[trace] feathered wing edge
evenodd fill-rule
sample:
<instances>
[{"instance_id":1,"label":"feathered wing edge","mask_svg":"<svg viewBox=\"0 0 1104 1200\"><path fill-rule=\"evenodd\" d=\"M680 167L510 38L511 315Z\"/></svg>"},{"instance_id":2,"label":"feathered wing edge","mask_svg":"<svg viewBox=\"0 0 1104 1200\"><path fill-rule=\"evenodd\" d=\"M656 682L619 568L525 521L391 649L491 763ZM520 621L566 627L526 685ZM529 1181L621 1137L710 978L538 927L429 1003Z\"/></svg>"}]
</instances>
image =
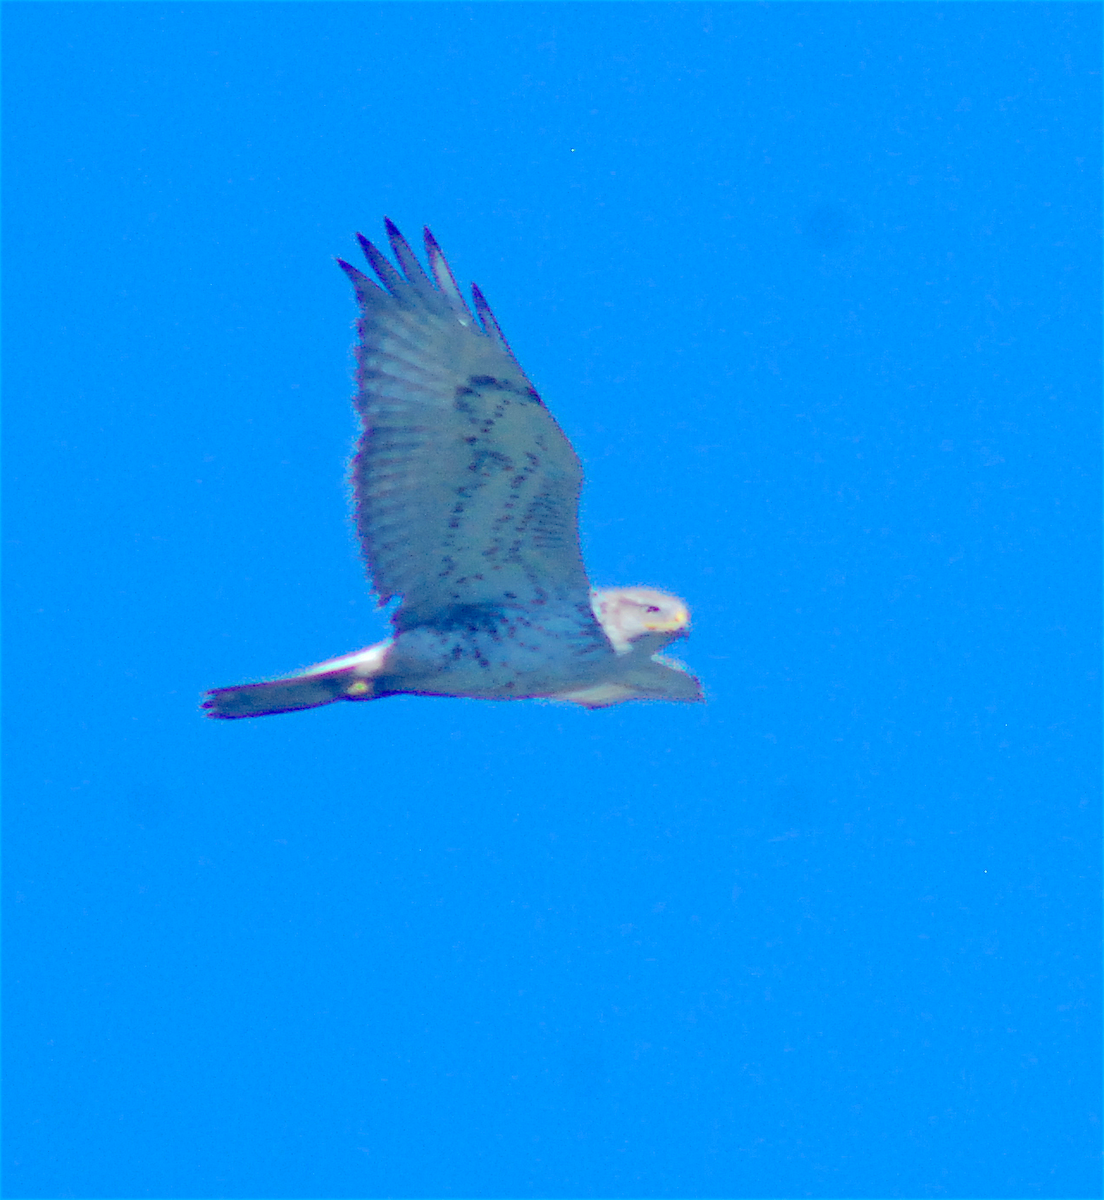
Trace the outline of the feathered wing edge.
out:
<instances>
[{"instance_id":1,"label":"feathered wing edge","mask_svg":"<svg viewBox=\"0 0 1104 1200\"><path fill-rule=\"evenodd\" d=\"M383 291L402 303L408 303L411 294L437 308L443 300L463 325L472 325L475 319L458 286L444 254L429 228L423 228L425 248L430 271L428 275L400 231L389 218L384 218L385 226L392 251L402 271L402 275L375 245L359 232L356 236L365 257L382 284L382 288L357 268L339 257L336 261L350 279L362 308L370 306ZM516 359L486 299L478 286L472 283L472 297L479 330L516 363Z\"/></svg>"},{"instance_id":2,"label":"feathered wing edge","mask_svg":"<svg viewBox=\"0 0 1104 1200\"><path fill-rule=\"evenodd\" d=\"M531 559L539 562L541 574L581 588L589 587L576 541L577 570L569 578L557 549L567 528L575 529L579 479L571 496L567 485L582 473L580 464L564 434L538 399L479 288L473 286L470 308L432 231L425 229L426 269L392 221L385 220L390 255L358 233L357 237L373 278L342 259L337 260L354 287L360 308L356 404L365 426L352 467L358 531L371 584L381 605L400 595L406 608L444 592L438 559L445 554L451 573L480 580L486 563L469 536L456 557L451 512L456 501L441 470L447 466L461 486L467 486L470 451L459 443L457 430L466 418L452 409L459 395L454 389L478 383L521 393L526 404L535 399L542 413L521 420L543 439L539 483L550 500L536 515L519 546L530 557L511 563L509 574L521 577ZM424 498L411 462L418 451L418 470L433 473ZM573 512L560 512L556 528L547 514L569 503ZM490 519L502 513L489 512L486 529L499 536ZM446 458L423 452L432 443ZM466 562L471 569L456 567L454 560Z\"/></svg>"}]
</instances>

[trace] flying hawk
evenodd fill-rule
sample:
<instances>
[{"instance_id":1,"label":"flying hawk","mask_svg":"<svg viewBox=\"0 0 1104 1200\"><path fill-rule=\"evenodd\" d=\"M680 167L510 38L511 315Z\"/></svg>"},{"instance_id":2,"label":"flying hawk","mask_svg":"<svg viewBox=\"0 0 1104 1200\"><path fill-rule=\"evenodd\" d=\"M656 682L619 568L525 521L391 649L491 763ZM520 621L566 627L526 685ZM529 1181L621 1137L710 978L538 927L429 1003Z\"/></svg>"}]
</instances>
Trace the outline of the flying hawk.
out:
<instances>
[{"instance_id":1,"label":"flying hawk","mask_svg":"<svg viewBox=\"0 0 1104 1200\"><path fill-rule=\"evenodd\" d=\"M582 561L576 519L583 472L574 450L517 363L480 289L472 285L473 316L432 233L424 230L429 275L394 225L386 220L387 237L402 273L370 242L358 233L359 244L382 287L341 259L360 306L356 403L364 428L352 466L357 528L372 585L382 605L398 596L391 639L279 680L212 690L202 705L213 718L244 718L316 707L340 700L372 700L402 694L508 699L553 698L595 709L629 700L702 701L700 684L681 665L656 653L689 630L688 607L674 596L645 587L592 590Z\"/></svg>"}]
</instances>

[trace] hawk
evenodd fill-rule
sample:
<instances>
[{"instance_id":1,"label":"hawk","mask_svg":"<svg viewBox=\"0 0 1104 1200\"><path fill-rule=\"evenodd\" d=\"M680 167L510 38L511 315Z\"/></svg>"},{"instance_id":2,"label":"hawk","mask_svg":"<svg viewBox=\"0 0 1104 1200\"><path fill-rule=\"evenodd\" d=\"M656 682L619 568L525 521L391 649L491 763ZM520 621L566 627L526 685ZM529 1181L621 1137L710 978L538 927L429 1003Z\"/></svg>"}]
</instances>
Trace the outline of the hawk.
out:
<instances>
[{"instance_id":1,"label":"hawk","mask_svg":"<svg viewBox=\"0 0 1104 1200\"><path fill-rule=\"evenodd\" d=\"M385 226L398 269L360 233L356 237L379 283L339 258L359 302L356 405L364 427L351 468L357 529L370 579L381 606L398 597L388 640L274 681L211 690L202 705L210 717L234 719L301 710L342 700L363 701L405 694L504 699L552 698L595 709L631 700L702 701L701 685L680 664L657 653L688 632L689 612L683 600L648 587L592 590L581 556L576 515L583 474L576 454L514 357L480 289L472 284L473 311L465 301L431 231L424 230L428 274L392 221Z\"/></svg>"}]
</instances>

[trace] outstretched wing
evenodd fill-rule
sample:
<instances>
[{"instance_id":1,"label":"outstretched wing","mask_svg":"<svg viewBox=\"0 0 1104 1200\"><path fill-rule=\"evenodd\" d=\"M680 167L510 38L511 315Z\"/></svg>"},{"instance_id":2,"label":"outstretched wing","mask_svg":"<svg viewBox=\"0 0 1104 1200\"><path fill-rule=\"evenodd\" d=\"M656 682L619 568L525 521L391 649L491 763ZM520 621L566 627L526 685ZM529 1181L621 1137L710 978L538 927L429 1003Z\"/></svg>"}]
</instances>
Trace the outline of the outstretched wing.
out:
<instances>
[{"instance_id":1,"label":"outstretched wing","mask_svg":"<svg viewBox=\"0 0 1104 1200\"><path fill-rule=\"evenodd\" d=\"M401 595L403 623L417 623L456 606L499 604L539 605L552 597L586 599L589 587L579 548L576 508L583 475L577 456L516 361L479 289L473 286L474 319L434 238L425 230L428 276L393 223L385 222L401 275L375 246L359 235L360 246L383 286L339 259L354 285L360 307L357 402L365 427L353 468L358 530L372 581L382 603Z\"/></svg>"}]
</instances>

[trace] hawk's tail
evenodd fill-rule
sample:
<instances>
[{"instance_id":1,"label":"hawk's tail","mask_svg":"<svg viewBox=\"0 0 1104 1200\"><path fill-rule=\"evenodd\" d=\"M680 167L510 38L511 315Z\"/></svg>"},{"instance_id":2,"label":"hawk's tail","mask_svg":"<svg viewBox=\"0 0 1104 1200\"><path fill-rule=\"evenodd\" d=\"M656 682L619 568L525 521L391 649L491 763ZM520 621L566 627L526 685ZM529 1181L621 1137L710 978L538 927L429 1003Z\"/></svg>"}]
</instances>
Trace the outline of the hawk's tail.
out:
<instances>
[{"instance_id":1,"label":"hawk's tail","mask_svg":"<svg viewBox=\"0 0 1104 1200\"><path fill-rule=\"evenodd\" d=\"M326 705L339 700L372 700L390 694L381 687L379 678L383 673L391 643L390 639L359 651L320 663L299 675L264 683L217 689L208 692L202 706L212 718L233 719L296 711Z\"/></svg>"},{"instance_id":2,"label":"hawk's tail","mask_svg":"<svg viewBox=\"0 0 1104 1200\"><path fill-rule=\"evenodd\" d=\"M261 716L302 710L329 704L339 700L368 700L377 698L374 681L359 675L355 668L291 677L270 682L215 689L208 692L202 706L209 717L231 719Z\"/></svg>"}]
</instances>

